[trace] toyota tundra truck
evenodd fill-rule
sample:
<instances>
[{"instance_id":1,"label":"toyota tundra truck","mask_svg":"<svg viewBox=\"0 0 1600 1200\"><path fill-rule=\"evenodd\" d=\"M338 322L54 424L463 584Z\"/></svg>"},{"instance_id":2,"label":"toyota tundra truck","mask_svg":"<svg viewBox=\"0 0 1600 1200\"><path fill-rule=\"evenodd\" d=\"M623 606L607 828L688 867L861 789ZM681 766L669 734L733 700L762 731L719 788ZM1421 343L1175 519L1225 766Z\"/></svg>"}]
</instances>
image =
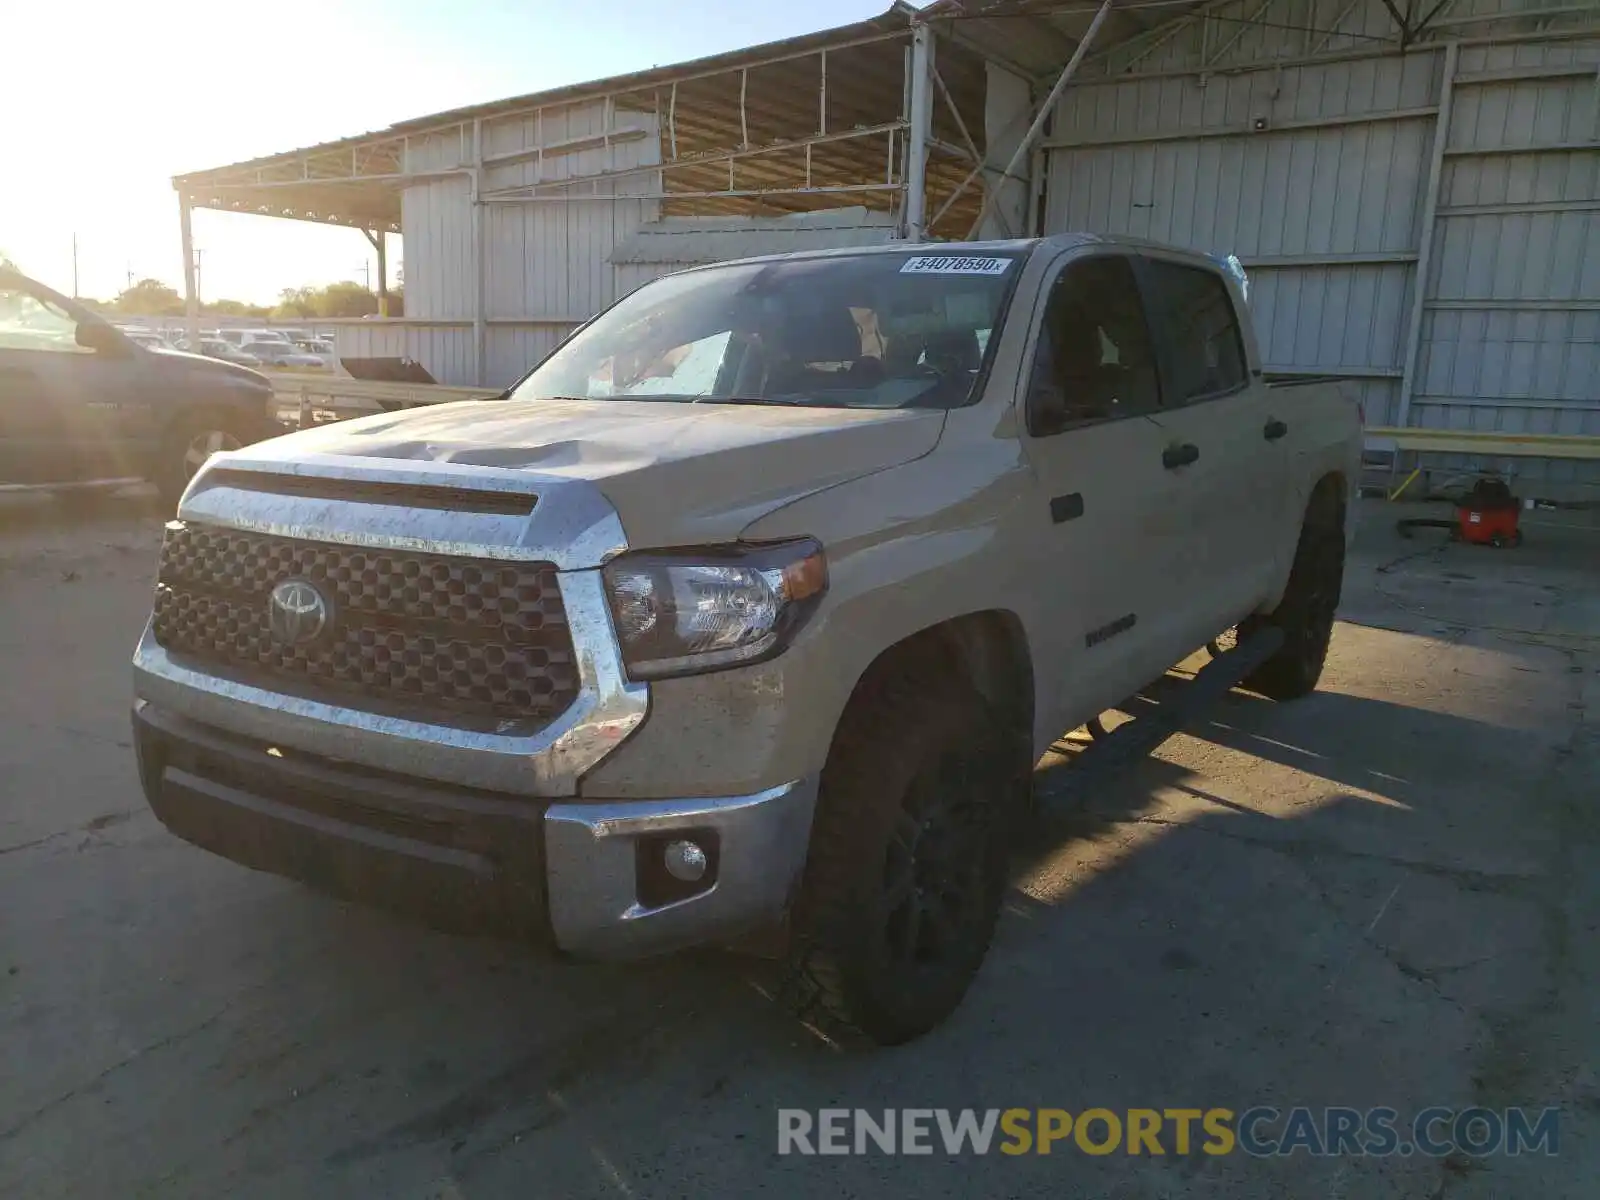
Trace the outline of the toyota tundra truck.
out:
<instances>
[{"instance_id":1,"label":"toyota tundra truck","mask_svg":"<svg viewBox=\"0 0 1600 1200\"><path fill-rule=\"evenodd\" d=\"M1359 410L1333 383L1269 384L1238 281L1205 256L1132 240L1069 234L1037 240L883 247L786 255L698 268L653 281L590 321L502 396L336 423L212 457L194 476L164 537L152 615L134 656L137 765L151 808L176 835L240 863L443 921L506 929L574 957L611 959L763 937L783 955L794 997L872 1041L896 1044L933 1028L956 1007L987 953L1037 760L1054 739L1116 705L1223 632L1271 629L1272 647L1244 684L1283 700L1315 688L1329 647L1361 449Z\"/></svg>"}]
</instances>

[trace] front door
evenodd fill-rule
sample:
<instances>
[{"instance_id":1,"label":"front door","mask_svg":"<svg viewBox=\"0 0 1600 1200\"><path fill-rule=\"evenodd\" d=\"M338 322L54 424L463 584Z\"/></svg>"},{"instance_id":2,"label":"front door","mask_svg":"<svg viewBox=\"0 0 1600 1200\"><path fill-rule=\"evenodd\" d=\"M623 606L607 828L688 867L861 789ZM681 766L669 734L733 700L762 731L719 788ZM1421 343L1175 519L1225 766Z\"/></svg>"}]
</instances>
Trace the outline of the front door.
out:
<instances>
[{"instance_id":1,"label":"front door","mask_svg":"<svg viewBox=\"0 0 1600 1200\"><path fill-rule=\"evenodd\" d=\"M1068 729L1116 705L1171 665L1160 658L1166 603L1172 602L1162 562L1167 549L1151 540L1173 482L1162 464L1164 432L1150 419L1160 408L1157 366L1131 262L1124 254L1093 253L1069 258L1046 288L1047 298L1035 337L1032 367L1025 395L1025 452L1040 484L1040 512L1049 511L1037 564L1048 653L1040 655L1059 675L1040 688L1057 726Z\"/></svg>"},{"instance_id":2,"label":"front door","mask_svg":"<svg viewBox=\"0 0 1600 1200\"><path fill-rule=\"evenodd\" d=\"M29 484L80 478L70 443L65 416L55 399L63 380L77 375L94 357L93 351L77 344L77 322L62 309L12 282L0 283L0 483Z\"/></svg>"},{"instance_id":3,"label":"front door","mask_svg":"<svg viewBox=\"0 0 1600 1200\"><path fill-rule=\"evenodd\" d=\"M145 360L134 346L119 338L106 338L100 351L79 342L80 320L52 295L12 280L0 282L0 483L36 484L133 477L144 473L139 435L152 418Z\"/></svg>"}]
</instances>

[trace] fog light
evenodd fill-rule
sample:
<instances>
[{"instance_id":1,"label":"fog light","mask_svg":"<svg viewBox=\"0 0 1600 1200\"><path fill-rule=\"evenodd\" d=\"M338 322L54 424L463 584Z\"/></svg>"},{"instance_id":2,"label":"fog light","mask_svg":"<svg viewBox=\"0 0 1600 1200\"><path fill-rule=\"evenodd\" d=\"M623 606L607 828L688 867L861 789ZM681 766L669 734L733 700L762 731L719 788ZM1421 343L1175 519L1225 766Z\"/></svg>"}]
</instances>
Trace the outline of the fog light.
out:
<instances>
[{"instance_id":1,"label":"fog light","mask_svg":"<svg viewBox=\"0 0 1600 1200\"><path fill-rule=\"evenodd\" d=\"M664 865L669 874L680 881L693 882L702 878L707 871L708 861L706 853L697 843L687 840L679 840L668 843L664 851Z\"/></svg>"}]
</instances>

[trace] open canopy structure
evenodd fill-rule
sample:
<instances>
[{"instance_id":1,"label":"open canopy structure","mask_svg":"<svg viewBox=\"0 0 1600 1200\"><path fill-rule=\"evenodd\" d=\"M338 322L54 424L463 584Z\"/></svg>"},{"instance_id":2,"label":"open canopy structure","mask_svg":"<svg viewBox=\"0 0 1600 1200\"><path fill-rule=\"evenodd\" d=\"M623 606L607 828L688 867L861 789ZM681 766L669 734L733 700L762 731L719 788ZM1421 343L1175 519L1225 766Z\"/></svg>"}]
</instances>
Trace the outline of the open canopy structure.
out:
<instances>
[{"instance_id":1,"label":"open canopy structure","mask_svg":"<svg viewBox=\"0 0 1600 1200\"><path fill-rule=\"evenodd\" d=\"M530 117L600 100L615 111L657 116L655 161L634 171L657 175L666 210L767 215L834 206L848 192L852 202L887 211L900 205L916 168L932 205L951 197L982 156L985 138L985 64L997 64L1031 85L1052 81L1094 24L1102 48L1143 36L1201 6L1184 0L1106 5L1024 3L966 4L945 0L921 10L899 3L880 16L843 27L684 63L529 94L396 123L386 129L176 177L173 184L188 204L400 233L402 192L427 172L415 170L407 150L424 137L515 116ZM544 144L534 159L552 160L648 133L632 127ZM531 184L515 191L526 198L581 194L617 176L602 172ZM979 187L950 206L934 233L961 233L977 212ZM933 42L931 30L941 42L924 97L913 58L927 62ZM489 154L484 166L508 165L506 158Z\"/></svg>"},{"instance_id":2,"label":"open canopy structure","mask_svg":"<svg viewBox=\"0 0 1600 1200\"><path fill-rule=\"evenodd\" d=\"M514 378L574 326L648 278L698 262L825 244L1015 236L1082 228L1192 246L1243 260L1269 371L1345 378L1392 445L1422 447L1410 427L1450 433L1449 446L1528 454L1529 438L1560 439L1575 454L1600 435L1600 272L1593 254L1599 145L1600 7L1569 0L943 0L804 37L400 122L381 131L177 177L184 229L195 206L354 226L382 246L386 231L407 236L406 321L364 322L352 354L413 356L448 383L499 385ZM1551 468L1551 477L1587 487L1591 467Z\"/></svg>"}]
</instances>

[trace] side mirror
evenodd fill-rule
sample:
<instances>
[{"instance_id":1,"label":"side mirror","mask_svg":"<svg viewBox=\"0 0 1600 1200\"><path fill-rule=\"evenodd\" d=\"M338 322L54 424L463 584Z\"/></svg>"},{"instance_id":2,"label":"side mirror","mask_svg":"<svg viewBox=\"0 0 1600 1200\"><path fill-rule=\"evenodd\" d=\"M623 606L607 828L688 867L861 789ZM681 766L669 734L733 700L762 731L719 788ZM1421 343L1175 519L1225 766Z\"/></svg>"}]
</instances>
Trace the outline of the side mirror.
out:
<instances>
[{"instance_id":1,"label":"side mirror","mask_svg":"<svg viewBox=\"0 0 1600 1200\"><path fill-rule=\"evenodd\" d=\"M106 355L125 355L129 345L112 326L91 321L86 321L78 325L75 339L78 345Z\"/></svg>"}]
</instances>

